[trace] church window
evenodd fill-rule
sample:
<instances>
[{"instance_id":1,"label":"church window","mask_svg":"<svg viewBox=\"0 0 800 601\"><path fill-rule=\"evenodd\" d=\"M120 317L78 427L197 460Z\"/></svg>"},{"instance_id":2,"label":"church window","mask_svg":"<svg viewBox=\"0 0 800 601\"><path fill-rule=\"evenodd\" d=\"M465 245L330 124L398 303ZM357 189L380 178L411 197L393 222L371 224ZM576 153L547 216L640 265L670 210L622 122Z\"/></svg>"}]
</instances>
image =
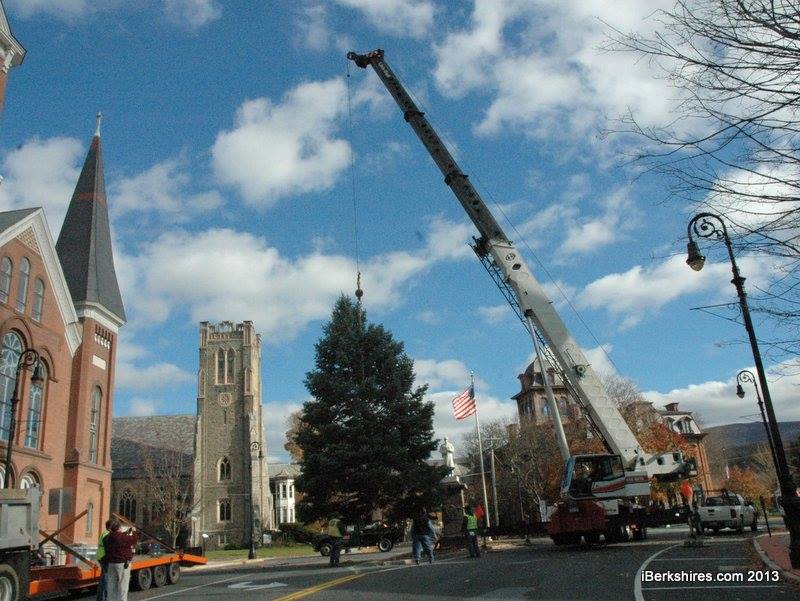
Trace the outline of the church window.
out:
<instances>
[{"instance_id":1,"label":"church window","mask_svg":"<svg viewBox=\"0 0 800 601\"><path fill-rule=\"evenodd\" d=\"M137 516L137 504L136 499L133 493L130 489L125 489L120 499L118 508L121 515L131 522L136 522Z\"/></svg>"},{"instance_id":2,"label":"church window","mask_svg":"<svg viewBox=\"0 0 800 601\"><path fill-rule=\"evenodd\" d=\"M217 540L219 547L223 547L228 544L228 540L227 533L219 533L217 536Z\"/></svg>"},{"instance_id":3,"label":"church window","mask_svg":"<svg viewBox=\"0 0 800 601\"><path fill-rule=\"evenodd\" d=\"M45 384L47 380L47 370L44 364L40 363L44 380L41 382L32 383L29 394L26 430L24 445L29 448L38 449L42 419Z\"/></svg>"},{"instance_id":4,"label":"church window","mask_svg":"<svg viewBox=\"0 0 800 601\"><path fill-rule=\"evenodd\" d=\"M41 321L43 308L44 294L45 287L42 279L37 278L35 282L33 303L32 308L32 319L37 322Z\"/></svg>"},{"instance_id":5,"label":"church window","mask_svg":"<svg viewBox=\"0 0 800 601\"><path fill-rule=\"evenodd\" d=\"M93 463L97 462L98 449L100 410L100 406L102 394L99 387L95 387L92 392L91 401L91 409L89 429L89 461Z\"/></svg>"},{"instance_id":6,"label":"church window","mask_svg":"<svg viewBox=\"0 0 800 601\"><path fill-rule=\"evenodd\" d=\"M219 481L231 480L231 464L228 458L226 456L220 460L219 465Z\"/></svg>"},{"instance_id":7,"label":"church window","mask_svg":"<svg viewBox=\"0 0 800 601\"><path fill-rule=\"evenodd\" d=\"M548 417L550 412L549 406L546 403L542 405L542 415L546 417Z\"/></svg>"},{"instance_id":8,"label":"church window","mask_svg":"<svg viewBox=\"0 0 800 601\"><path fill-rule=\"evenodd\" d=\"M89 502L86 508L86 520L85 535L90 536L93 534L93 526L94 508L93 503Z\"/></svg>"},{"instance_id":9,"label":"church window","mask_svg":"<svg viewBox=\"0 0 800 601\"><path fill-rule=\"evenodd\" d=\"M0 440L8 441L11 418L11 400L14 390L16 379L16 369L22 350L22 342L19 336L13 332L9 332L2 338L2 350L0 350Z\"/></svg>"},{"instance_id":10,"label":"church window","mask_svg":"<svg viewBox=\"0 0 800 601\"><path fill-rule=\"evenodd\" d=\"M226 381L229 384L234 383L234 376L235 354L231 348L227 353Z\"/></svg>"},{"instance_id":11,"label":"church window","mask_svg":"<svg viewBox=\"0 0 800 601\"><path fill-rule=\"evenodd\" d=\"M26 258L22 258L20 265L20 276L18 286L16 305L16 309L21 312L25 312L30 272L30 261Z\"/></svg>"},{"instance_id":12,"label":"church window","mask_svg":"<svg viewBox=\"0 0 800 601\"><path fill-rule=\"evenodd\" d=\"M224 522L231 521L231 499L219 499L218 509L219 521Z\"/></svg>"},{"instance_id":13,"label":"church window","mask_svg":"<svg viewBox=\"0 0 800 601\"><path fill-rule=\"evenodd\" d=\"M224 349L219 349L217 353L217 361L216 380L218 384L225 383L225 363L226 355Z\"/></svg>"},{"instance_id":14,"label":"church window","mask_svg":"<svg viewBox=\"0 0 800 601\"><path fill-rule=\"evenodd\" d=\"M12 275L12 268L13 268L11 260L7 257L3 257L0 263L0 302L4 303L8 302Z\"/></svg>"}]
</instances>

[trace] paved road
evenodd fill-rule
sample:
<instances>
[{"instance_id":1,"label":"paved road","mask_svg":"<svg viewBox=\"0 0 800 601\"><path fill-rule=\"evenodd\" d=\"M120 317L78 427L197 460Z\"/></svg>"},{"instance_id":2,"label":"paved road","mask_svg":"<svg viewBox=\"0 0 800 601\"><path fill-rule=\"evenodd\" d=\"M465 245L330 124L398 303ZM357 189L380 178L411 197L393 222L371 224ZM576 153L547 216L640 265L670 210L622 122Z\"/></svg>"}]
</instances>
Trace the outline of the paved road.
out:
<instances>
[{"instance_id":1,"label":"paved road","mask_svg":"<svg viewBox=\"0 0 800 601\"><path fill-rule=\"evenodd\" d=\"M285 561L283 566L268 561L265 565L227 568L223 571L186 572L178 585L130 595L132 601L163 599L182 601L194 600L293 601L300 599L340 601L393 601L412 598L416 601L452 601L467 599L514 601L585 599L598 601L624 599L636 601L754 601L798 599L800 590L782 581L771 581L772 575L763 571L752 549L748 534L723 533L707 539L707 545L700 548L683 547L686 528L652 530L648 541L590 548L558 548L545 540L537 540L532 547L520 547L485 554L480 560L471 560L462 553L440 558L432 565L365 565L364 559L385 559L385 554L350 556L340 568L329 568L322 558ZM663 581L668 573L684 582ZM698 582L701 573L716 581Z\"/></svg>"}]
</instances>

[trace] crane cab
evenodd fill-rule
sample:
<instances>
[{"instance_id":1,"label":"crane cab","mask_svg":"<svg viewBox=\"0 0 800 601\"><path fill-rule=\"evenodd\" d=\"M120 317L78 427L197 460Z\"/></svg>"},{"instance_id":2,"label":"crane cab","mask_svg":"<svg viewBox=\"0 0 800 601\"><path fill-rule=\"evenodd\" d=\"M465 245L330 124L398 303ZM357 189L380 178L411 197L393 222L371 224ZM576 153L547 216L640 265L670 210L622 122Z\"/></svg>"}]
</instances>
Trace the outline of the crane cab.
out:
<instances>
[{"instance_id":1,"label":"crane cab","mask_svg":"<svg viewBox=\"0 0 800 601\"><path fill-rule=\"evenodd\" d=\"M594 499L646 496L650 494L650 488L649 479L646 472L626 471L621 456L612 454L593 454L571 456L566 463L561 486L561 496L565 499Z\"/></svg>"}]
</instances>

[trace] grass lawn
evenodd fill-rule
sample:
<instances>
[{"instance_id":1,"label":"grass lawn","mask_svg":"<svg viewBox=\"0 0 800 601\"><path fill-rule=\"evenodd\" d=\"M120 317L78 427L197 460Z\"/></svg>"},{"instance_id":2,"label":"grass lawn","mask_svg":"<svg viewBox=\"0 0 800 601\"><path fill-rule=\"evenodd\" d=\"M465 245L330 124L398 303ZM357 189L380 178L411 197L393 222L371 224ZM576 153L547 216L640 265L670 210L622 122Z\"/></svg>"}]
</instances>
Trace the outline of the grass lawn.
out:
<instances>
[{"instance_id":1,"label":"grass lawn","mask_svg":"<svg viewBox=\"0 0 800 601\"><path fill-rule=\"evenodd\" d=\"M256 548L256 553L259 558L298 556L311 555L316 554L310 545L304 544L297 544L292 546L277 546ZM248 549L225 550L210 550L206 552L206 556L210 561L221 560L248 559Z\"/></svg>"}]
</instances>

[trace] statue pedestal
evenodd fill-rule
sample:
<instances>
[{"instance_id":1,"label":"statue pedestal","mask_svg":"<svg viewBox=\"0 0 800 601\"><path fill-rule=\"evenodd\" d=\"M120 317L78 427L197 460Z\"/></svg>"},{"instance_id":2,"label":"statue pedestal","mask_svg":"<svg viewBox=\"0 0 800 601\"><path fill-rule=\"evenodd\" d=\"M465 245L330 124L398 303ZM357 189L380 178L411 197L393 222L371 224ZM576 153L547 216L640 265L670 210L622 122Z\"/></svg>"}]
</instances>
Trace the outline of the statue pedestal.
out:
<instances>
[{"instance_id":1,"label":"statue pedestal","mask_svg":"<svg viewBox=\"0 0 800 601\"><path fill-rule=\"evenodd\" d=\"M465 548L465 540L461 530L463 521L465 504L463 492L467 487L456 478L451 476L441 482L444 489L444 496L442 506L442 513L443 527L438 546L439 548L450 549Z\"/></svg>"}]
</instances>

